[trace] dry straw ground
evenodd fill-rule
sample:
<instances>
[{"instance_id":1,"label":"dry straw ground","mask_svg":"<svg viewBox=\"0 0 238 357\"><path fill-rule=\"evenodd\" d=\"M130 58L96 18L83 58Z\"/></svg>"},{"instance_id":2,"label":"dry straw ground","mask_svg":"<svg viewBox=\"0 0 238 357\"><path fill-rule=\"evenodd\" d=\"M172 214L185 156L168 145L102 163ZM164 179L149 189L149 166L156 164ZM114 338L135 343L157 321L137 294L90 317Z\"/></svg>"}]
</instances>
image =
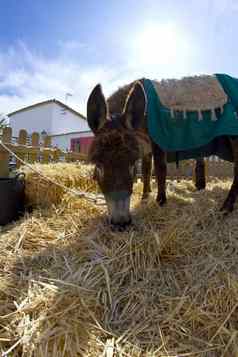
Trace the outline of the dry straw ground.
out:
<instances>
[{"instance_id":1,"label":"dry straw ground","mask_svg":"<svg viewBox=\"0 0 238 357\"><path fill-rule=\"evenodd\" d=\"M153 202L155 192L147 203L140 204L141 184L137 184L133 198L134 227L126 232L115 233L110 230L105 221L104 207L94 205L84 200L61 195L62 203L44 209L45 196L40 207L15 224L6 227L0 237L0 350L3 356L103 356L107 357L118 356L169 356L238 357L238 242L237 209L226 219L217 211L229 189L230 181L213 180L209 183L206 191L196 192L191 181L168 182L168 205L161 209ZM70 167L56 166L46 168L62 180L71 171ZM28 187L34 200L32 187L40 183L34 175L28 177ZM85 177L91 191L92 181ZM81 180L77 187L86 184Z\"/></svg>"}]
</instances>

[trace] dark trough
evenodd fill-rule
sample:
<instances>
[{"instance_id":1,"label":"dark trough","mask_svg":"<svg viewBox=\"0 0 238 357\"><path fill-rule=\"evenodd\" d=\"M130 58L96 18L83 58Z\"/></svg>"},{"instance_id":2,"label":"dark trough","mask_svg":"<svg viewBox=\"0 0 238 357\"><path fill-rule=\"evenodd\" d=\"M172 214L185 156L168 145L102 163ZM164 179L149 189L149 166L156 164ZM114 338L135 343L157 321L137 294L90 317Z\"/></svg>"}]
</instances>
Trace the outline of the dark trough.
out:
<instances>
[{"instance_id":1,"label":"dark trough","mask_svg":"<svg viewBox=\"0 0 238 357\"><path fill-rule=\"evenodd\" d=\"M7 224L18 219L24 212L25 200L25 178L24 174L20 173L15 176L16 177L10 178L0 178L0 225L2 226Z\"/></svg>"}]
</instances>

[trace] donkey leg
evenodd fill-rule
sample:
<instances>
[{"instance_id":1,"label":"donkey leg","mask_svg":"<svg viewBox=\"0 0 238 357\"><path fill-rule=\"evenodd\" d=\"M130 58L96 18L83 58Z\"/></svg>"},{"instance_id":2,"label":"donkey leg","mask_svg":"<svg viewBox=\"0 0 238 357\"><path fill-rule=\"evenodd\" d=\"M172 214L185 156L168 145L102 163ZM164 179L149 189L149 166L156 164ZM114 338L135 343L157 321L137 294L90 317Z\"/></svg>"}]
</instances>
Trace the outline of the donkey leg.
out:
<instances>
[{"instance_id":1,"label":"donkey leg","mask_svg":"<svg viewBox=\"0 0 238 357\"><path fill-rule=\"evenodd\" d=\"M221 209L222 210L226 211L228 213L233 211L234 205L235 202L238 194L238 139L236 138L230 138L230 141L232 149L234 162L234 175L233 182L227 197Z\"/></svg>"},{"instance_id":2,"label":"donkey leg","mask_svg":"<svg viewBox=\"0 0 238 357\"><path fill-rule=\"evenodd\" d=\"M158 191L157 197L156 199L160 206L164 205L166 202L166 189L165 191L167 170L166 159L166 154L158 145L154 144L153 143L153 148L154 164L156 179L157 177Z\"/></svg>"},{"instance_id":3,"label":"donkey leg","mask_svg":"<svg viewBox=\"0 0 238 357\"><path fill-rule=\"evenodd\" d=\"M151 177L152 159L152 155L151 153L147 155L142 159L142 168L143 186L143 191L142 200L148 198L151 191Z\"/></svg>"},{"instance_id":4,"label":"donkey leg","mask_svg":"<svg viewBox=\"0 0 238 357\"><path fill-rule=\"evenodd\" d=\"M200 190L205 189L206 185L205 167L205 163L204 158L200 158L196 160L195 173L195 185L198 190Z\"/></svg>"}]
</instances>

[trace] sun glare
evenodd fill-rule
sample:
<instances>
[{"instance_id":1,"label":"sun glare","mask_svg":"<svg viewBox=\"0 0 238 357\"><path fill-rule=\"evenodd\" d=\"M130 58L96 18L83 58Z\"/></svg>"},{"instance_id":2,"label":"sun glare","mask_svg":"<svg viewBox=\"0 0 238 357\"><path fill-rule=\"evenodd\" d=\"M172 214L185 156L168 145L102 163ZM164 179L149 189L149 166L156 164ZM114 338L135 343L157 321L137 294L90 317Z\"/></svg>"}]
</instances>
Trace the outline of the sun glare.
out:
<instances>
[{"instance_id":1,"label":"sun glare","mask_svg":"<svg viewBox=\"0 0 238 357\"><path fill-rule=\"evenodd\" d=\"M145 26L143 31L134 39L134 48L137 54L138 61L142 64L146 65L155 64L161 64L159 65L176 63L178 61L178 57L185 54L188 48L188 44L184 35L179 28L172 24L164 24L162 25L153 24Z\"/></svg>"}]
</instances>

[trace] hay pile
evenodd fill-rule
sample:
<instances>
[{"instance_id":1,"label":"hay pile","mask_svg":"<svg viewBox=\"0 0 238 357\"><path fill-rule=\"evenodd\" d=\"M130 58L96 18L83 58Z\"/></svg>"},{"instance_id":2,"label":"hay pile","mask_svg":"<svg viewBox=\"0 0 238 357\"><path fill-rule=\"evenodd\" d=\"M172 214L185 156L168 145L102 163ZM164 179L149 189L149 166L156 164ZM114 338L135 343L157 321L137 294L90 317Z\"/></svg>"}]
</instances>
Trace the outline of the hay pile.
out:
<instances>
[{"instance_id":1,"label":"hay pile","mask_svg":"<svg viewBox=\"0 0 238 357\"><path fill-rule=\"evenodd\" d=\"M133 199L134 226L129 232L114 233L106 226L103 208L66 195L61 205L45 210L38 210L15 225L9 227L0 238L0 350L3 354L12 347L8 356L156 356L202 356L207 357L238 356L238 267L237 263L238 243L237 211L224 219L216 209L222 202L230 185L229 181L215 180L209 183L206 191L195 192L191 181L168 182L168 205L161 209L152 200L140 205L141 184L137 185Z\"/></svg>"},{"instance_id":2,"label":"hay pile","mask_svg":"<svg viewBox=\"0 0 238 357\"><path fill-rule=\"evenodd\" d=\"M72 163L64 164L66 163L46 164L36 164L31 165L34 169L44 174L44 176L60 184L70 188L79 189L87 192L91 192L97 190L96 182L93 179L93 166L82 163ZM58 186L51 184L41 176L27 167L20 168L26 175L26 192L27 202L33 206L49 207L53 204L59 204L61 201L65 193L64 189Z\"/></svg>"}]
</instances>

